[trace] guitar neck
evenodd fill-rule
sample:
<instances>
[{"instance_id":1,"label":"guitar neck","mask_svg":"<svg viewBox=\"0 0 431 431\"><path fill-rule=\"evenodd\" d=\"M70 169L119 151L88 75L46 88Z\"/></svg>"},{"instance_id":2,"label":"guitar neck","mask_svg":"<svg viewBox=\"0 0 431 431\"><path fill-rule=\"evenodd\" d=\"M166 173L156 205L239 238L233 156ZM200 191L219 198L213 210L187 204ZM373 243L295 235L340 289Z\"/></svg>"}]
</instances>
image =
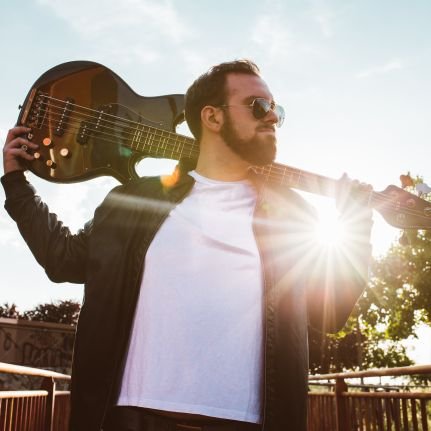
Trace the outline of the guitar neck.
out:
<instances>
[{"instance_id":1,"label":"guitar neck","mask_svg":"<svg viewBox=\"0 0 431 431\"><path fill-rule=\"evenodd\" d=\"M274 163L261 167L253 167L254 171L261 175L270 182L283 185L304 191L328 197L335 197L337 192L338 182L334 179L302 170L278 163Z\"/></svg>"},{"instance_id":2,"label":"guitar neck","mask_svg":"<svg viewBox=\"0 0 431 431\"><path fill-rule=\"evenodd\" d=\"M355 198L363 202L367 202L369 206L377 210L392 225L399 228L423 228L430 229L431 207L429 203L395 186L389 186L382 192L376 192L368 189L355 191ZM266 181L276 184L332 198L336 198L340 185L338 180L302 170L275 162L261 167L255 166L251 168ZM147 137L141 139L137 139L133 148L150 156L176 159L187 158L196 160L199 154L199 147L195 140L171 132L167 132L154 129L151 138Z\"/></svg>"},{"instance_id":3,"label":"guitar neck","mask_svg":"<svg viewBox=\"0 0 431 431\"><path fill-rule=\"evenodd\" d=\"M157 158L167 158L178 160L185 158L196 160L199 154L199 146L194 139L174 133L146 126L140 125L140 129L134 132L133 137L128 146L137 152L144 153ZM272 163L263 167L253 167L253 170L267 181L273 183L332 198L336 196L338 181L324 176L302 170L278 163Z\"/></svg>"}]
</instances>

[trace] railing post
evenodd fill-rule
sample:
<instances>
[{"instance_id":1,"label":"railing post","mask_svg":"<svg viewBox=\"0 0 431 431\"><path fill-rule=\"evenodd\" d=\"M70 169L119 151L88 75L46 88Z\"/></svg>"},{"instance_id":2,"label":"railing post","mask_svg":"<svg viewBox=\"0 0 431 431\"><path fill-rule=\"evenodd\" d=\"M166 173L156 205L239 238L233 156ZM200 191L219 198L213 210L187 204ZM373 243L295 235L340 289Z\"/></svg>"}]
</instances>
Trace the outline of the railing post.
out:
<instances>
[{"instance_id":1,"label":"railing post","mask_svg":"<svg viewBox=\"0 0 431 431\"><path fill-rule=\"evenodd\" d=\"M46 404L46 411L45 418L44 431L54 431L53 424L55 404L55 386L56 386L54 378L50 377L45 377L42 382L42 389L48 391L47 399Z\"/></svg>"},{"instance_id":2,"label":"railing post","mask_svg":"<svg viewBox=\"0 0 431 431\"><path fill-rule=\"evenodd\" d=\"M336 420L336 431L348 431L348 421L347 423L348 415L348 411L345 400L342 395L343 392L347 392L348 388L343 378L336 378L335 383L335 398Z\"/></svg>"}]
</instances>

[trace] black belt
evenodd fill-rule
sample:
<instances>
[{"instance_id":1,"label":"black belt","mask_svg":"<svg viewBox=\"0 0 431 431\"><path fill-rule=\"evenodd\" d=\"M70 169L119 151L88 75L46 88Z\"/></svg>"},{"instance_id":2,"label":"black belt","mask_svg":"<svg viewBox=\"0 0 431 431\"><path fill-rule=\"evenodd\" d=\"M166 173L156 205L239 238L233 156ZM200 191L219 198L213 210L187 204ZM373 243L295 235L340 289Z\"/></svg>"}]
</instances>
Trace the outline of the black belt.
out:
<instances>
[{"instance_id":1,"label":"black belt","mask_svg":"<svg viewBox=\"0 0 431 431\"><path fill-rule=\"evenodd\" d=\"M102 431L261 431L261 426L257 424L228 420L218 419L198 420L176 419L158 415L143 408L122 406L112 408L108 414Z\"/></svg>"}]
</instances>

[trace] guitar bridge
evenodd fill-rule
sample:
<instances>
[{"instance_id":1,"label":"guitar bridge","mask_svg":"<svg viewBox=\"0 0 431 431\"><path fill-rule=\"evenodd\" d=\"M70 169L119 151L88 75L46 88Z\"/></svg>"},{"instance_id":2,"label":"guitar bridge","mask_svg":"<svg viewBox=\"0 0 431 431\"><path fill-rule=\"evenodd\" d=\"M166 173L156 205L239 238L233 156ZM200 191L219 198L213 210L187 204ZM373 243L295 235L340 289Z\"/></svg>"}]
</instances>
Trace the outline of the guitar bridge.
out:
<instances>
[{"instance_id":1,"label":"guitar bridge","mask_svg":"<svg viewBox=\"0 0 431 431\"><path fill-rule=\"evenodd\" d=\"M21 119L20 121L21 125L26 125L27 119L29 115L31 107L32 104L37 91L34 87L30 92L28 98L26 105L23 108Z\"/></svg>"},{"instance_id":2,"label":"guitar bridge","mask_svg":"<svg viewBox=\"0 0 431 431\"><path fill-rule=\"evenodd\" d=\"M23 114L21 118L21 124L29 127L34 128L40 129L44 123L45 118L47 114L48 96L44 93L35 91L37 89L33 89L30 93L28 100L24 108Z\"/></svg>"}]
</instances>

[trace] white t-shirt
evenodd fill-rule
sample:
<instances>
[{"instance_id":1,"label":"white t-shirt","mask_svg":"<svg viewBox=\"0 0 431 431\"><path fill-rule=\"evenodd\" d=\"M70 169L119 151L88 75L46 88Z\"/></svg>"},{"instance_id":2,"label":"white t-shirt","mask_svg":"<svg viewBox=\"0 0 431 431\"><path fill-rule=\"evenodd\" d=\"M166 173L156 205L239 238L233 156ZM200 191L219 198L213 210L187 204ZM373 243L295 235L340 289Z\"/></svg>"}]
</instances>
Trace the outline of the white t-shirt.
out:
<instances>
[{"instance_id":1,"label":"white t-shirt","mask_svg":"<svg viewBox=\"0 0 431 431\"><path fill-rule=\"evenodd\" d=\"M123 378L121 390L117 404L137 406L176 412L184 412L257 423L261 421L263 360L263 287L261 263L252 228L252 219L256 201L256 192L248 181L224 182L211 180L192 172L196 182L188 196L171 212L152 242L146 255L145 266Z\"/></svg>"}]
</instances>

